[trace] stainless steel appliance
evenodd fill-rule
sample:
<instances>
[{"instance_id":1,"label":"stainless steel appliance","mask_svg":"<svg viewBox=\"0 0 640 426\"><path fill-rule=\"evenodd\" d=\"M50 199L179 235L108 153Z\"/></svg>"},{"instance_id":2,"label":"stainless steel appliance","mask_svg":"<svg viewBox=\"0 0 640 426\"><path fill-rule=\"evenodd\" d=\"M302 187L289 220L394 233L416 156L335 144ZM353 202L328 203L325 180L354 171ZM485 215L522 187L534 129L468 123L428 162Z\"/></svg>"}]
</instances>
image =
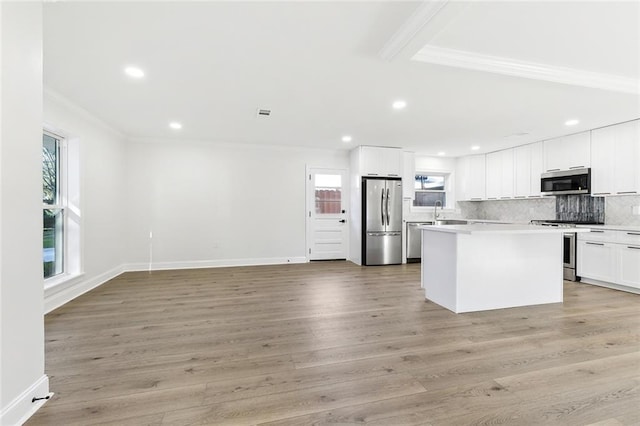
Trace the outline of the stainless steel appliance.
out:
<instances>
[{"instance_id":1,"label":"stainless steel appliance","mask_svg":"<svg viewBox=\"0 0 640 426\"><path fill-rule=\"evenodd\" d=\"M402 184L401 179L371 178L362 178L362 200L363 204L362 213L363 232L362 249L364 265L385 265L402 263Z\"/></svg>"},{"instance_id":2,"label":"stainless steel appliance","mask_svg":"<svg viewBox=\"0 0 640 426\"><path fill-rule=\"evenodd\" d=\"M406 249L407 263L413 263L420 262L421 260L422 231L417 227L423 225L432 225L434 222L407 222L406 243Z\"/></svg>"},{"instance_id":3,"label":"stainless steel appliance","mask_svg":"<svg viewBox=\"0 0 640 426\"><path fill-rule=\"evenodd\" d=\"M591 176L590 172L590 168L580 168L564 171L554 171L541 174L541 191L543 195L558 195L581 194L586 194L590 193Z\"/></svg>"},{"instance_id":4,"label":"stainless steel appliance","mask_svg":"<svg viewBox=\"0 0 640 426\"><path fill-rule=\"evenodd\" d=\"M584 225L601 225L602 223L590 221L588 222L566 221L560 220L549 220L539 221L533 220L531 223L546 226L553 226L566 228L566 231L563 235L563 279L571 281L580 281L580 277L577 275L576 268L577 243L576 234L575 232L571 232L571 228L575 228L577 224Z\"/></svg>"},{"instance_id":5,"label":"stainless steel appliance","mask_svg":"<svg viewBox=\"0 0 640 426\"><path fill-rule=\"evenodd\" d=\"M433 225L433 222L407 222L407 263L414 263L422 261L422 231L417 227L423 225Z\"/></svg>"}]
</instances>

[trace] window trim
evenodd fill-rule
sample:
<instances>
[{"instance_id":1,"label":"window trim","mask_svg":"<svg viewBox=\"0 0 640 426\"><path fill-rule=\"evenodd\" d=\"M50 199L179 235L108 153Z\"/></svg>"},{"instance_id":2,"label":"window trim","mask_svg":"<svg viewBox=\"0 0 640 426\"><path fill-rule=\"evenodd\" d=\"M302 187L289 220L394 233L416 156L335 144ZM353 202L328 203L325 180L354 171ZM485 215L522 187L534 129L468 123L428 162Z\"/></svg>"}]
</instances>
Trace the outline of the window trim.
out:
<instances>
[{"instance_id":1,"label":"window trim","mask_svg":"<svg viewBox=\"0 0 640 426\"><path fill-rule=\"evenodd\" d=\"M42 132L61 141L61 149L60 158L62 162L60 167L62 171L60 178L61 192L60 202L65 210L63 227L63 272L48 278L43 278L43 284L45 291L45 295L66 289L68 285L84 275L83 237L82 202L81 168L80 159L80 139L74 135L49 123L45 122L42 128ZM43 203L43 209L49 206Z\"/></svg>"},{"instance_id":2,"label":"window trim","mask_svg":"<svg viewBox=\"0 0 640 426\"><path fill-rule=\"evenodd\" d=\"M43 129L42 134L56 139L58 152L57 153L58 160L56 177L58 185L57 204L49 204L43 203L43 210L59 210L62 214L62 271L49 277L42 277L47 284L52 281L56 281L68 275L68 209L68 175L67 146L66 137L46 129Z\"/></svg>"},{"instance_id":3,"label":"window trim","mask_svg":"<svg viewBox=\"0 0 640 426\"><path fill-rule=\"evenodd\" d=\"M444 192L446 195L446 205L442 207L444 211L455 211L455 203L453 191L453 172L449 170L423 169L416 169L414 175L414 182L415 180L415 176L422 175L428 175L443 176L445 180L444 184L445 188L444 190L421 190L415 189L415 193L422 192ZM432 211L434 207L432 206L415 206L412 199L410 206L411 211L419 212Z\"/></svg>"}]
</instances>

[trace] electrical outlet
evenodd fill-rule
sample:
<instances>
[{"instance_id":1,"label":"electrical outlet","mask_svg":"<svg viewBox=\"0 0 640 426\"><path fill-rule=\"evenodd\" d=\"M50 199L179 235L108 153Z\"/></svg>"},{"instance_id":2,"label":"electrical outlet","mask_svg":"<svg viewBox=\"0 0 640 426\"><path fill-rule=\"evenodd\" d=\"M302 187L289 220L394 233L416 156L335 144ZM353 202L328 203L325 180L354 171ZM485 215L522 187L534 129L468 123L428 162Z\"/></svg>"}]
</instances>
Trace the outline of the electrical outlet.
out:
<instances>
[{"instance_id":1,"label":"electrical outlet","mask_svg":"<svg viewBox=\"0 0 640 426\"><path fill-rule=\"evenodd\" d=\"M640 215L640 205L636 205L638 206L632 206L632 214L635 215Z\"/></svg>"}]
</instances>

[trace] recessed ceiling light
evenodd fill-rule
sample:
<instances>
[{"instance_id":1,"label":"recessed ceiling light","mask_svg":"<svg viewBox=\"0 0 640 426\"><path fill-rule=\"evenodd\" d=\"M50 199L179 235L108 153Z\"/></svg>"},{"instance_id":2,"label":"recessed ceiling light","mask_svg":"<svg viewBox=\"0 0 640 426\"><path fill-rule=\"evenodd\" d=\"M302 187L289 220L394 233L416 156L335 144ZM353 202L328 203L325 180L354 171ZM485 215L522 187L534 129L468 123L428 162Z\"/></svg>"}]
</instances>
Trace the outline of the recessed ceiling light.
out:
<instances>
[{"instance_id":1,"label":"recessed ceiling light","mask_svg":"<svg viewBox=\"0 0 640 426\"><path fill-rule=\"evenodd\" d=\"M182 124L178 122L170 122L169 125L169 127L175 130L178 130L182 128Z\"/></svg>"},{"instance_id":2,"label":"recessed ceiling light","mask_svg":"<svg viewBox=\"0 0 640 426\"><path fill-rule=\"evenodd\" d=\"M403 109L405 108L407 104L406 101L402 100L398 100L393 102L392 107L397 110Z\"/></svg>"},{"instance_id":3,"label":"recessed ceiling light","mask_svg":"<svg viewBox=\"0 0 640 426\"><path fill-rule=\"evenodd\" d=\"M480 148L479 146L475 145L476 146L471 146L471 150L479 150Z\"/></svg>"},{"instance_id":4,"label":"recessed ceiling light","mask_svg":"<svg viewBox=\"0 0 640 426\"><path fill-rule=\"evenodd\" d=\"M572 119L565 122L566 127L567 126L573 126L578 124L579 122L580 121L576 119Z\"/></svg>"},{"instance_id":5,"label":"recessed ceiling light","mask_svg":"<svg viewBox=\"0 0 640 426\"><path fill-rule=\"evenodd\" d=\"M444 156L446 153L442 151L441 151L436 154L439 156Z\"/></svg>"},{"instance_id":6,"label":"recessed ceiling light","mask_svg":"<svg viewBox=\"0 0 640 426\"><path fill-rule=\"evenodd\" d=\"M352 141L352 137L350 135L346 135L342 137L342 141L346 143L350 142Z\"/></svg>"},{"instance_id":7,"label":"recessed ceiling light","mask_svg":"<svg viewBox=\"0 0 640 426\"><path fill-rule=\"evenodd\" d=\"M129 66L124 69L125 74L126 74L130 77L135 78L139 78L137 79L144 77L144 72L139 68L133 66Z\"/></svg>"}]
</instances>

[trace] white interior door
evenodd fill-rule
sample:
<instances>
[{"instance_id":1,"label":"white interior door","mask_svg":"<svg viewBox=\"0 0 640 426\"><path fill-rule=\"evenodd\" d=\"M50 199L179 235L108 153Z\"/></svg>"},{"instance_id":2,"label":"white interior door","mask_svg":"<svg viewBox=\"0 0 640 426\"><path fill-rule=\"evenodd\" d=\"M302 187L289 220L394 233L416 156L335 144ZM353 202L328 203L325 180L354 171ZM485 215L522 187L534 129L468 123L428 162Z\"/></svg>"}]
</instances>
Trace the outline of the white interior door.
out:
<instances>
[{"instance_id":1,"label":"white interior door","mask_svg":"<svg viewBox=\"0 0 640 426\"><path fill-rule=\"evenodd\" d=\"M348 224L346 224L348 199L346 191L347 185L347 171L342 169L331 169L309 168L307 172L307 245L309 260L346 259L347 249L347 236Z\"/></svg>"}]
</instances>

